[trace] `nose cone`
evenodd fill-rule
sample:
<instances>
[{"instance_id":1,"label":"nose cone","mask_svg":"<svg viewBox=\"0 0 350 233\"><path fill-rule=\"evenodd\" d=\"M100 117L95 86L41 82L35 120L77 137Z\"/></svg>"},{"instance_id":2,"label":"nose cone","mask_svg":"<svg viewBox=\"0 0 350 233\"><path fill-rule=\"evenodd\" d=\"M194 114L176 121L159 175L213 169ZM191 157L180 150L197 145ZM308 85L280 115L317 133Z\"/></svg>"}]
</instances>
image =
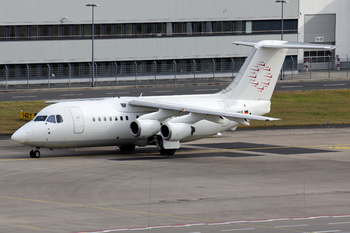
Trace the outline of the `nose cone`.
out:
<instances>
[{"instance_id":1,"label":"nose cone","mask_svg":"<svg viewBox=\"0 0 350 233\"><path fill-rule=\"evenodd\" d=\"M27 141L27 131L22 128L18 129L11 137L12 140L14 141L22 144Z\"/></svg>"}]
</instances>

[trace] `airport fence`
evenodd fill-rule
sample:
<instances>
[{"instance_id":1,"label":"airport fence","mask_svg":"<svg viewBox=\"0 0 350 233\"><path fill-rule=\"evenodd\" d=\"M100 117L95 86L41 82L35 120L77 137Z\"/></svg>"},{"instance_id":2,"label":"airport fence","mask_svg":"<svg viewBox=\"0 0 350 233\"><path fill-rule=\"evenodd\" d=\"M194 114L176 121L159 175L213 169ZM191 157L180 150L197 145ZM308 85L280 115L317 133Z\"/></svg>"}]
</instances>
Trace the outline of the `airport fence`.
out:
<instances>
[{"instance_id":1,"label":"airport fence","mask_svg":"<svg viewBox=\"0 0 350 233\"><path fill-rule=\"evenodd\" d=\"M30 89L64 88L79 87L120 86L156 85L210 83L229 82L234 78L244 61L244 58L240 59L234 58L223 58L221 59L200 59L154 61L134 61L99 63L95 63L95 74L93 80L91 73L92 68L90 63L43 64L5 65L0 66L0 90L5 91L9 90ZM339 60L339 66L335 60L330 58L321 62L310 57L308 69L306 69L306 58L304 64L297 64L297 56L288 56L284 62L282 75L278 79L293 79L301 71L309 71L312 78L312 71L328 69L329 73L334 70L347 70L346 77L348 77L349 61L348 57Z\"/></svg>"}]
</instances>

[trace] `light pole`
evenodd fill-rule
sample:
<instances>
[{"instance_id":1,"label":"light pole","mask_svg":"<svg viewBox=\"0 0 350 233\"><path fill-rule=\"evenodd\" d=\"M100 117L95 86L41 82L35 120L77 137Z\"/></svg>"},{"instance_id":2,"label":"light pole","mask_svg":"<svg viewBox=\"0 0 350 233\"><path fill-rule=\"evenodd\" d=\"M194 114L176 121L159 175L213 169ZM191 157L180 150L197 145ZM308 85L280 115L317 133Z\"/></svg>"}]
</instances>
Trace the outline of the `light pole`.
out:
<instances>
[{"instance_id":1,"label":"light pole","mask_svg":"<svg viewBox=\"0 0 350 233\"><path fill-rule=\"evenodd\" d=\"M282 8L281 11L281 40L283 40L283 11L284 13L283 8L284 3L289 3L289 1L285 0L275 0L275 3L281 3Z\"/></svg>"},{"instance_id":2,"label":"light pole","mask_svg":"<svg viewBox=\"0 0 350 233\"><path fill-rule=\"evenodd\" d=\"M281 41L283 41L283 29L284 31L283 27L284 29L283 24L283 7L284 3L289 3L289 1L285 0L275 0L275 3L281 3L282 8L281 11ZM281 80L283 80L284 63L281 70Z\"/></svg>"},{"instance_id":3,"label":"light pole","mask_svg":"<svg viewBox=\"0 0 350 233\"><path fill-rule=\"evenodd\" d=\"M94 58L94 9L95 7L99 7L101 5L93 4L86 4L87 7L91 7L92 9L92 27L91 31L92 37L92 74L91 87L94 87L94 77L95 73Z\"/></svg>"}]
</instances>

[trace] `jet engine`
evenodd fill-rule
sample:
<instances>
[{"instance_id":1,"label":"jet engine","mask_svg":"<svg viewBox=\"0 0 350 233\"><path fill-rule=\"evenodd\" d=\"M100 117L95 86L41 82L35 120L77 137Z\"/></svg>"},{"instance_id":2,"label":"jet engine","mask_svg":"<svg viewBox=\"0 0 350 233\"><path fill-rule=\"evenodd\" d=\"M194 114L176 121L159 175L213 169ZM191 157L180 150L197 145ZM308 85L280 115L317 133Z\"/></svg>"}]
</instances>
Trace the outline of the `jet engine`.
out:
<instances>
[{"instance_id":1,"label":"jet engine","mask_svg":"<svg viewBox=\"0 0 350 233\"><path fill-rule=\"evenodd\" d=\"M130 125L130 129L131 133L134 137L147 138L154 135L159 132L161 125L159 121L155 120L134 120Z\"/></svg>"},{"instance_id":2,"label":"jet engine","mask_svg":"<svg viewBox=\"0 0 350 233\"><path fill-rule=\"evenodd\" d=\"M190 136L191 134L192 136L195 131L195 128L188 124L184 123L166 123L161 126L160 132L164 140L173 141L178 141Z\"/></svg>"}]
</instances>

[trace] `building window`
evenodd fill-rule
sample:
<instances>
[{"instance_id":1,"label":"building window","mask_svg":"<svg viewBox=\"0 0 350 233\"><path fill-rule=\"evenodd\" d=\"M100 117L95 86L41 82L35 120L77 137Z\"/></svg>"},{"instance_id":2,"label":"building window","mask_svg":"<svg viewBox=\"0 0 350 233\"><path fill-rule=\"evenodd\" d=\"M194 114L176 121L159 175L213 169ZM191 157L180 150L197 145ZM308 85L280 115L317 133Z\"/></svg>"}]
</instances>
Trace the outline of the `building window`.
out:
<instances>
[{"instance_id":1,"label":"building window","mask_svg":"<svg viewBox=\"0 0 350 233\"><path fill-rule=\"evenodd\" d=\"M129 37L131 37L133 34L133 25L131 24L125 24L124 27L124 36Z\"/></svg>"},{"instance_id":2,"label":"building window","mask_svg":"<svg viewBox=\"0 0 350 233\"><path fill-rule=\"evenodd\" d=\"M115 27L115 31L114 35L117 37L122 37L123 33L123 27L121 26L124 26L120 24L116 24Z\"/></svg>"},{"instance_id":3,"label":"building window","mask_svg":"<svg viewBox=\"0 0 350 233\"><path fill-rule=\"evenodd\" d=\"M191 22L144 23L112 24L95 24L95 29L94 33L95 38L110 38L127 37L180 36L222 35L243 34L263 34L280 33L281 29L281 20L256 20L254 21L225 21ZM0 40L33 40L42 39L46 40L67 39L90 39L92 34L91 24L61 25L34 25L0 26ZM284 21L284 33L298 33L298 19L288 19Z\"/></svg>"},{"instance_id":4,"label":"building window","mask_svg":"<svg viewBox=\"0 0 350 233\"><path fill-rule=\"evenodd\" d=\"M158 23L155 25L156 29L156 36L163 36L165 33L165 28L164 23Z\"/></svg>"},{"instance_id":5,"label":"building window","mask_svg":"<svg viewBox=\"0 0 350 233\"><path fill-rule=\"evenodd\" d=\"M142 33L146 36L150 36L148 37L153 36L155 35L154 31L155 33L155 25L150 23L146 24L144 24L144 33Z\"/></svg>"}]
</instances>

